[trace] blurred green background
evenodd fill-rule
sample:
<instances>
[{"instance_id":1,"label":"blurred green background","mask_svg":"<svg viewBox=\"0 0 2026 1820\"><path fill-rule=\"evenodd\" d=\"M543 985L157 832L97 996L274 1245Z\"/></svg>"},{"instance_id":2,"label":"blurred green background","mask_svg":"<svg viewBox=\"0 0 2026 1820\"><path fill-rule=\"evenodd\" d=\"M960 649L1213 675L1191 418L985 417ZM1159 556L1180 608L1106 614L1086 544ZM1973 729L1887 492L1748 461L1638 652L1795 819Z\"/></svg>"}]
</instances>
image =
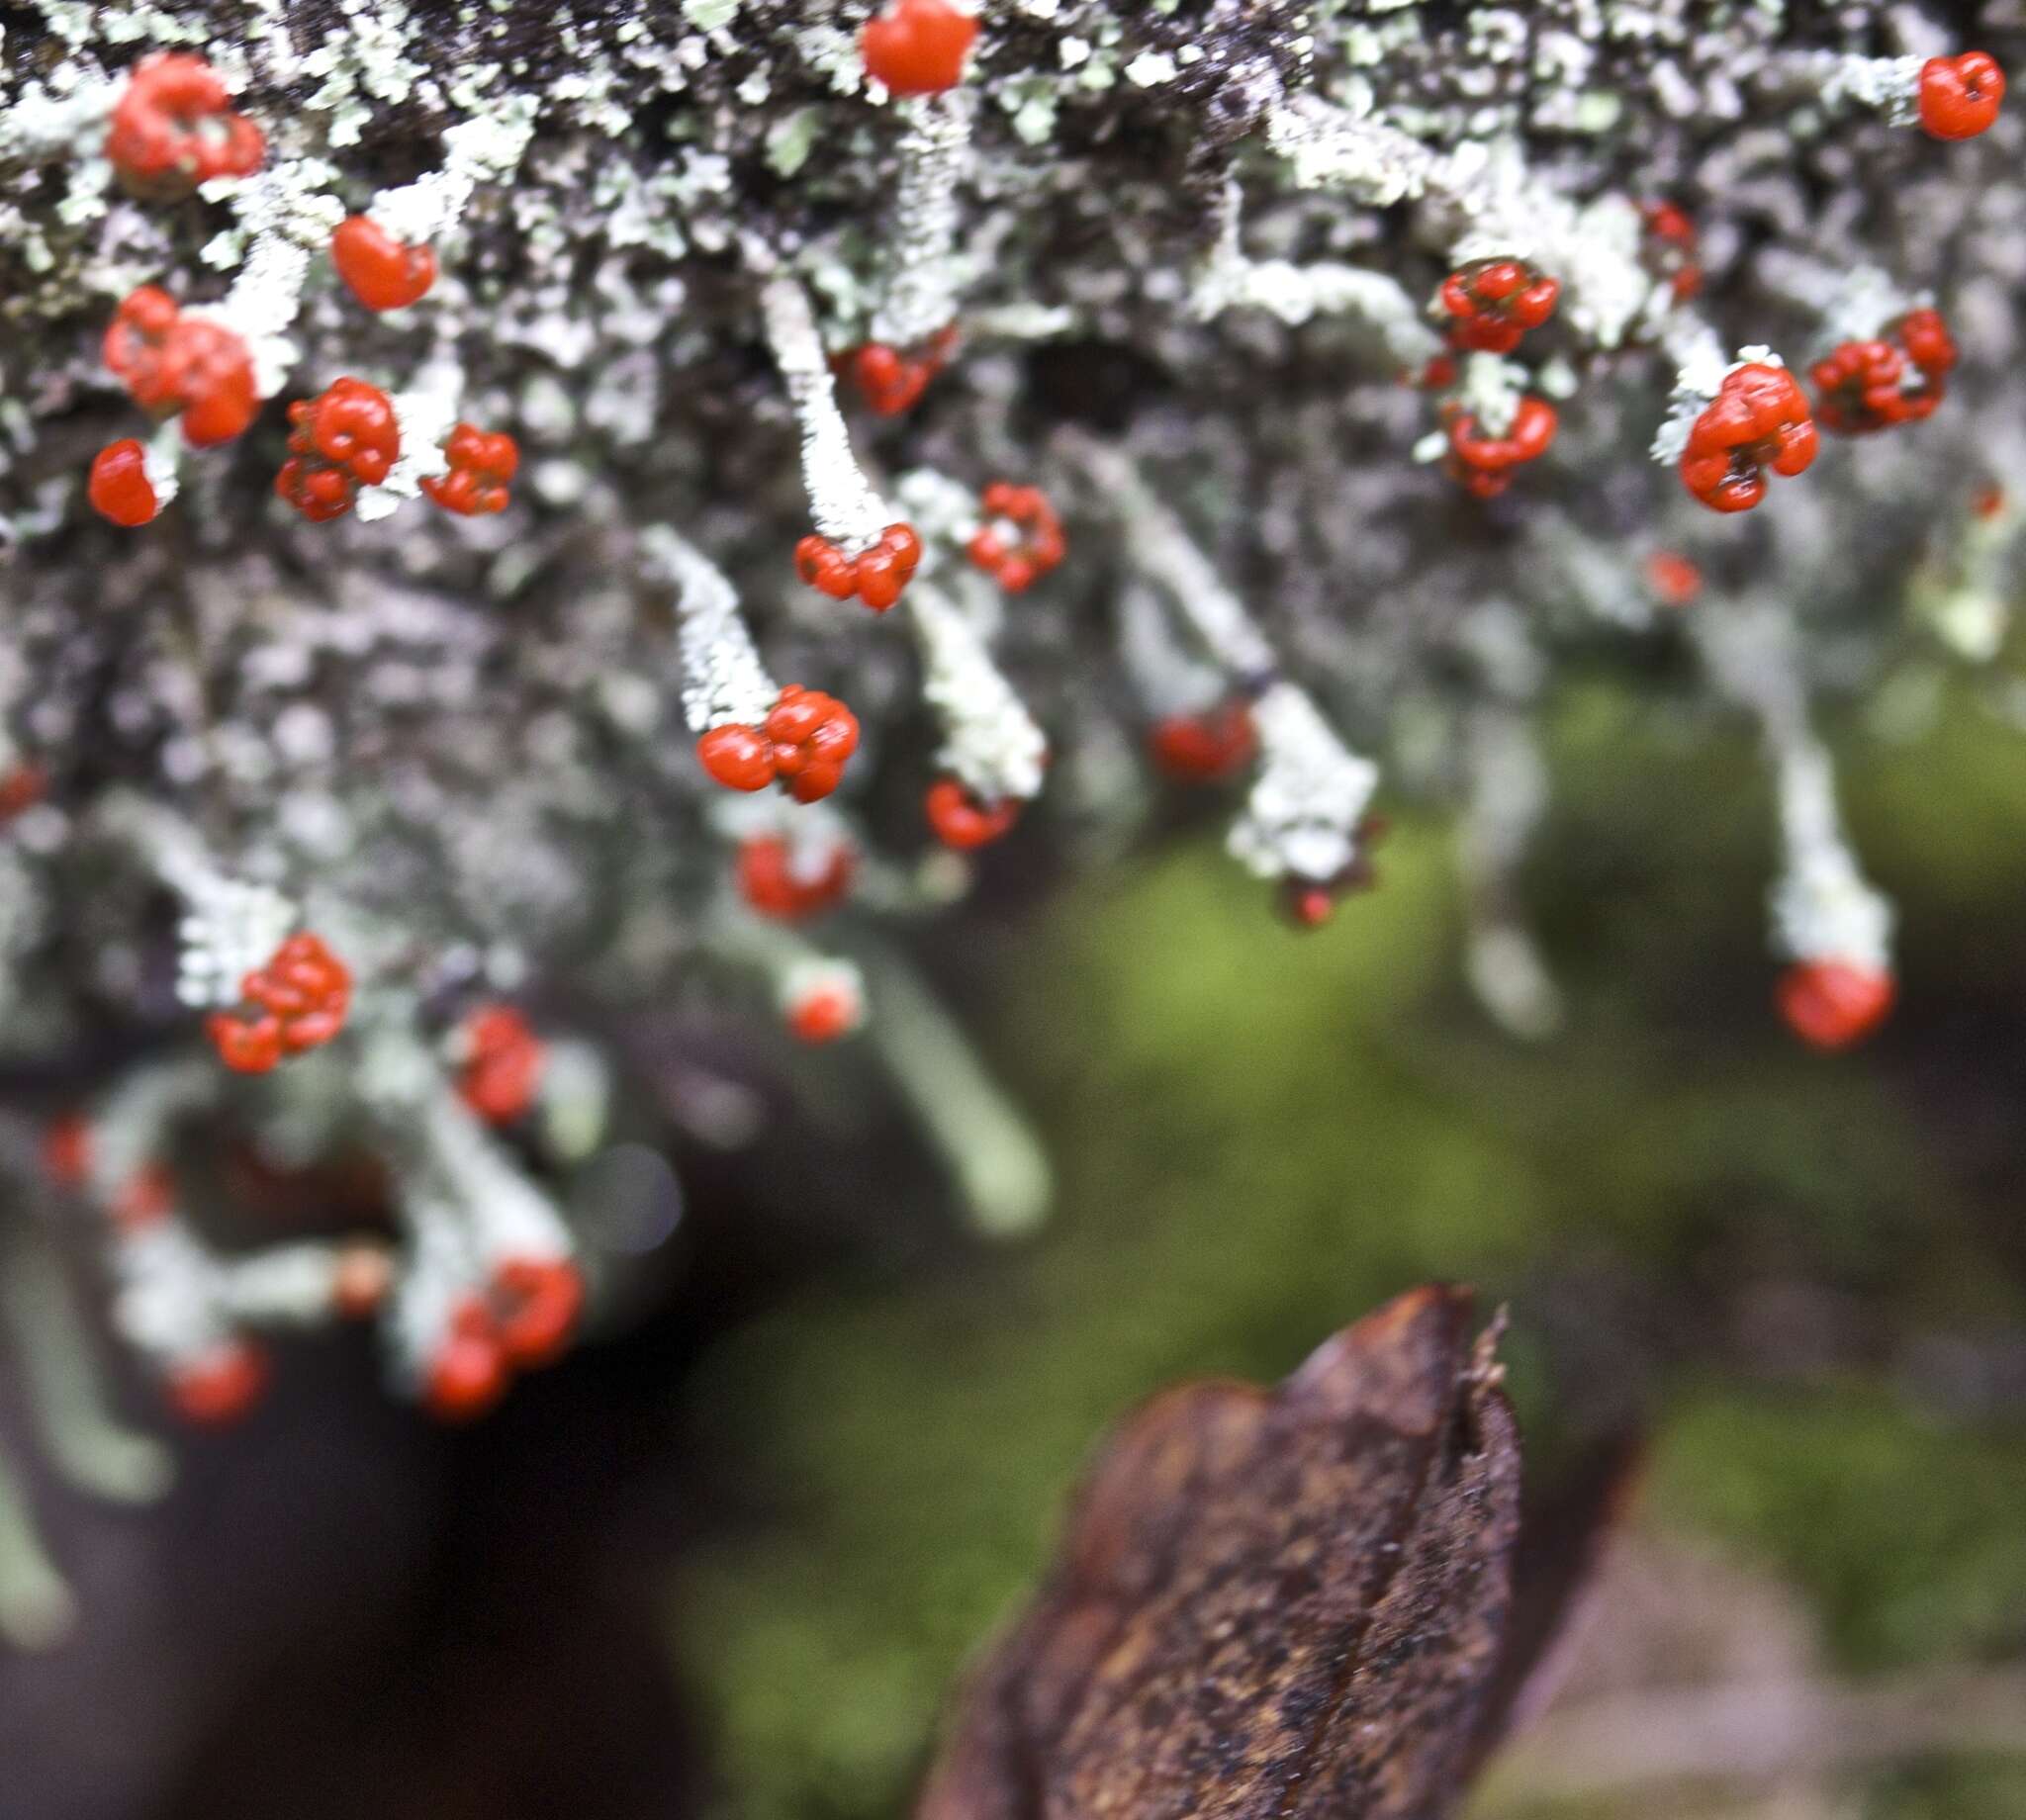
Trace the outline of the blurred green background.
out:
<instances>
[{"instance_id":1,"label":"blurred green background","mask_svg":"<svg viewBox=\"0 0 2026 1820\"><path fill-rule=\"evenodd\" d=\"M682 1673L719 1748L732 1808L757 1820L858 1820L902 1812L952 1678L1040 1571L1062 1500L1101 1429L1135 1399L1183 1376L1279 1376L1328 1332L1415 1281L1463 1278L1512 1308L1509 1358L1535 1476L1549 1476L1595 1432L1635 1415L1651 1440L1636 1512L1582 1642L1564 1709L1647 1692L1670 1724L1695 1721L1694 1688L1777 1682L1830 1702L1839 1734L1774 1774L1725 1774L1735 1751L1688 1780L1613 1770L1583 1742L1509 1763L1481 1797L1481 1814L1964 1818L2026 1814L2026 1702L2004 1743L2007 1679L2026 1650L2026 1159L2017 1125L2026 1079L2026 740L1969 681L1913 673L1842 743L1844 802L1857 851L1900 908L1900 1009L1869 1047L1838 1057L1804 1051L1773 1017L1763 924L1774 833L1765 770L1746 738L1602 688L1574 687L1550 720L1557 801L1526 877L1530 916L1568 1003L1564 1034L1530 1046L1499 1034L1462 986L1461 917L1446 825L1409 814L1381 851L1382 883L1314 936L1280 927L1254 883L1209 847L1186 848L1057 903L1045 921L978 952L990 1061L1040 1123L1060 1173L1057 1214L1037 1241L950 1247L925 1271L916 1235L729 1334L686 1386L687 1410L741 1515L686 1551L666 1605ZM1909 1711L1902 1738L1846 1700L1853 1689ZM1982 1698L2000 1713L1966 1740L1948 1724Z\"/></svg>"}]
</instances>

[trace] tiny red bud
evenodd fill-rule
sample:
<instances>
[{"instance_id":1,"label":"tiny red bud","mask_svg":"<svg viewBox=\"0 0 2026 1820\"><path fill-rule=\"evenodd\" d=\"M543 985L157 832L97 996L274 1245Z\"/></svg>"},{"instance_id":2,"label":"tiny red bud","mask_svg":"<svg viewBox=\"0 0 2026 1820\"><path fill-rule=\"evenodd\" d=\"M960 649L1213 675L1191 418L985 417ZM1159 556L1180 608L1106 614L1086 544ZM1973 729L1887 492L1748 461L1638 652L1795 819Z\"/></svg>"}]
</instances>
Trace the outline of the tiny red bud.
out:
<instances>
[{"instance_id":1,"label":"tiny red bud","mask_svg":"<svg viewBox=\"0 0 2026 1820\"><path fill-rule=\"evenodd\" d=\"M1980 136L1995 122L2005 91L2005 79L1994 58L1981 50L1972 50L1953 57L1932 57L1921 68L1918 97L1920 124L1930 136L1943 140L1960 140Z\"/></svg>"},{"instance_id":2,"label":"tiny red bud","mask_svg":"<svg viewBox=\"0 0 2026 1820\"><path fill-rule=\"evenodd\" d=\"M1890 974L1839 960L1801 960L1786 970L1777 986L1777 1001L1784 1020L1799 1039L1818 1049L1837 1050L1856 1044L1878 1027L1889 1012L1896 991Z\"/></svg>"},{"instance_id":3,"label":"tiny red bud","mask_svg":"<svg viewBox=\"0 0 2026 1820\"><path fill-rule=\"evenodd\" d=\"M566 1258L523 1256L505 1259L494 1268L491 1287L499 1343L508 1362L529 1370L551 1362L565 1349L580 1318L585 1296L584 1280L576 1265Z\"/></svg>"},{"instance_id":4,"label":"tiny red bud","mask_svg":"<svg viewBox=\"0 0 2026 1820\"><path fill-rule=\"evenodd\" d=\"M826 849L820 865L806 871L796 864L801 856L783 838L768 836L749 839L741 844L735 869L741 896L756 913L775 920L792 922L816 916L834 907L847 896L857 864L851 849L840 842Z\"/></svg>"},{"instance_id":5,"label":"tiny red bud","mask_svg":"<svg viewBox=\"0 0 2026 1820\"><path fill-rule=\"evenodd\" d=\"M466 1053L458 1081L458 1094L479 1117L492 1124L506 1125L522 1117L534 1103L546 1062L546 1048L518 1011L507 1005L490 1005L475 1010L465 1023L461 1033Z\"/></svg>"},{"instance_id":6,"label":"tiny red bud","mask_svg":"<svg viewBox=\"0 0 2026 1820\"><path fill-rule=\"evenodd\" d=\"M802 994L789 1008L787 1020L790 1032L798 1041L814 1046L824 1045L838 1040L856 1030L863 1019L863 1006L857 993L845 984L832 983L816 987Z\"/></svg>"},{"instance_id":7,"label":"tiny red bud","mask_svg":"<svg viewBox=\"0 0 2026 1820\"><path fill-rule=\"evenodd\" d=\"M730 723L707 730L697 741L697 757L713 779L726 787L744 791L761 790L774 780L775 773L771 745L755 728L741 723Z\"/></svg>"},{"instance_id":8,"label":"tiny red bud","mask_svg":"<svg viewBox=\"0 0 2026 1820\"><path fill-rule=\"evenodd\" d=\"M375 313L405 308L417 302L430 290L438 273L434 251L429 245L410 245L395 238L368 216L351 216L332 231L330 243L331 260L341 279L359 302Z\"/></svg>"},{"instance_id":9,"label":"tiny red bud","mask_svg":"<svg viewBox=\"0 0 2026 1820\"><path fill-rule=\"evenodd\" d=\"M496 1405L508 1384L507 1365L490 1310L479 1298L467 1295L452 1313L446 1332L425 1368L422 1390L423 1406L440 1420L458 1422L472 1419Z\"/></svg>"},{"instance_id":10,"label":"tiny red bud","mask_svg":"<svg viewBox=\"0 0 2026 1820\"><path fill-rule=\"evenodd\" d=\"M222 1425L237 1419L250 1410L266 1387L270 1373L265 1353L249 1343L237 1339L228 1341L196 1360L175 1368L168 1378L168 1392L174 1409L185 1420L202 1425Z\"/></svg>"},{"instance_id":11,"label":"tiny red bud","mask_svg":"<svg viewBox=\"0 0 2026 1820\"><path fill-rule=\"evenodd\" d=\"M162 51L142 59L135 67L112 112L104 153L129 189L145 198L174 198L215 177L252 175L264 161L265 143L260 128L231 108L224 83L216 70L199 56Z\"/></svg>"},{"instance_id":12,"label":"tiny red bud","mask_svg":"<svg viewBox=\"0 0 2026 1820\"><path fill-rule=\"evenodd\" d=\"M863 27L859 44L868 73L897 96L930 94L948 90L962 81L966 59L978 29L977 20L945 0L893 0Z\"/></svg>"},{"instance_id":13,"label":"tiny red bud","mask_svg":"<svg viewBox=\"0 0 2026 1820\"><path fill-rule=\"evenodd\" d=\"M107 445L93 460L87 490L90 503L102 515L118 525L133 527L150 522L160 510L156 494L145 473L145 451L138 439L127 438Z\"/></svg>"},{"instance_id":14,"label":"tiny red bud","mask_svg":"<svg viewBox=\"0 0 2026 1820\"><path fill-rule=\"evenodd\" d=\"M840 358L839 365L850 376L870 409L877 415L892 416L907 412L919 400L932 380L946 365L957 340L955 325L940 329L926 341L908 349L898 349L883 343L867 343Z\"/></svg>"},{"instance_id":15,"label":"tiny red bud","mask_svg":"<svg viewBox=\"0 0 2026 1820\"><path fill-rule=\"evenodd\" d=\"M1659 551L1648 557L1646 565L1646 579L1653 593L1663 604L1676 608L1688 606L1699 596L1704 584L1701 569L1693 560L1677 552Z\"/></svg>"},{"instance_id":16,"label":"tiny red bud","mask_svg":"<svg viewBox=\"0 0 2026 1820\"><path fill-rule=\"evenodd\" d=\"M1015 825L1021 806L1018 800L1010 798L988 805L982 803L957 778L945 777L932 784L925 797L925 811L933 831L946 846L962 851L974 849L998 840Z\"/></svg>"},{"instance_id":17,"label":"tiny red bud","mask_svg":"<svg viewBox=\"0 0 2026 1820\"><path fill-rule=\"evenodd\" d=\"M1248 707L1243 701L1231 701L1199 714L1167 716L1156 723L1150 734L1150 744L1156 765L1171 777L1190 783L1217 782L1243 768L1256 750L1257 738Z\"/></svg>"}]
</instances>

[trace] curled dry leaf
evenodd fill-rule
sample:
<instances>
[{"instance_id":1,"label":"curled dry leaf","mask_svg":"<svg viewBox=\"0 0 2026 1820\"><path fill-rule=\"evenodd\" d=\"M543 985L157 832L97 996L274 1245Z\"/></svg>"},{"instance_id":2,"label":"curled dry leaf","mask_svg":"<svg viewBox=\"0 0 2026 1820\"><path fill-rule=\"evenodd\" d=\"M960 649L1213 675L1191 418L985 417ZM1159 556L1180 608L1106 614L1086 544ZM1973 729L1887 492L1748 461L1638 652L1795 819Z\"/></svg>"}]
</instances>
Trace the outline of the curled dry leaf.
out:
<instances>
[{"instance_id":1,"label":"curled dry leaf","mask_svg":"<svg viewBox=\"0 0 2026 1820\"><path fill-rule=\"evenodd\" d=\"M1074 1510L1055 1568L1032 1610L988 1656L966 1689L953 1733L922 1797L916 1820L1433 1820L1459 1797L1506 1630L1520 1483L1517 1435L1488 1334L1473 1347L1470 1292L1437 1286L1407 1294L1328 1341L1278 1390L1214 1382L1171 1389L1131 1416L1100 1456Z\"/></svg>"}]
</instances>

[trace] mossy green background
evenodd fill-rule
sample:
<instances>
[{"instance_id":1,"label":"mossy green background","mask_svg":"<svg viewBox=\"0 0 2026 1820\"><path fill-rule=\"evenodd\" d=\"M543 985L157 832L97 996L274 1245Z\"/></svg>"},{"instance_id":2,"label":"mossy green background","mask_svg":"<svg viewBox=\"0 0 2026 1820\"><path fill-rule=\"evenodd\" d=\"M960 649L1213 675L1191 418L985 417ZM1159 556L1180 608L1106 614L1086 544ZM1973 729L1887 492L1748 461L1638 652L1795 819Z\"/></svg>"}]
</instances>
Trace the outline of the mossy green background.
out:
<instances>
[{"instance_id":1,"label":"mossy green background","mask_svg":"<svg viewBox=\"0 0 2026 1820\"><path fill-rule=\"evenodd\" d=\"M1038 1241L878 1268L796 1300L722 1343L689 1389L707 1446L756 1513L690 1554L669 1605L682 1666L722 1745L724 1781L752 1820L859 1820L901 1812L954 1674L1038 1572L1063 1496L1101 1428L1136 1399L1180 1376L1282 1374L1326 1333L1412 1282L1458 1277L1513 1305L1509 1360L1537 1465L1551 1464L1591 1394L1637 1383L1655 1437L1641 1519L1699 1536L1789 1579L1818 1611L1832 1669L1854 1674L2026 1649L2026 1436L2017 1411L1941 1410L1902 1383L1893 1336L1933 1331L1970 1339L2026 1326L2020 1214L2026 1159L2011 1156L1988 1072L2026 1033L2026 742L1960 680L1912 677L1888 700L1895 737L1846 741L1845 809L1869 869L1901 905L1902 1008L1868 1050L1829 1058L1802 1051L1771 1016L1763 912L1772 811L1759 758L1735 730L1601 688L1573 689L1551 721L1558 801L1527 879L1537 930L1569 1002L1566 1032L1533 1047L1501 1037L1460 986L1460 913L1444 824L1410 816L1382 850L1382 885L1314 937L1282 929L1251 882L1213 850L1181 850L1070 898L995 959L988 1055L1043 1127L1061 1174L1059 1211ZM1737 1343L1728 1299L1752 1282L1799 1283L1858 1313L1867 1342L1800 1365ZM2017 1765L1926 1766L1868 1783L1865 1811L1905 1820L2026 1811ZM1551 1306L1567 1282L1591 1286L1572 1379Z\"/></svg>"}]
</instances>

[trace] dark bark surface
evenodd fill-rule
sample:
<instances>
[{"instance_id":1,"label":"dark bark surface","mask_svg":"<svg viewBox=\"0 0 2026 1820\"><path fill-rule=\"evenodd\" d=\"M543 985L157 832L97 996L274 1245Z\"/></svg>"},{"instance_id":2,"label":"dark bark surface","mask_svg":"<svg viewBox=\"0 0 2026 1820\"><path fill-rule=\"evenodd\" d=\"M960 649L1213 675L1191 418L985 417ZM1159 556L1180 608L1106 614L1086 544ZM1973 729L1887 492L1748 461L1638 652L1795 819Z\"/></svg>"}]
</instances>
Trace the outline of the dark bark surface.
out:
<instances>
[{"instance_id":1,"label":"dark bark surface","mask_svg":"<svg viewBox=\"0 0 2026 1820\"><path fill-rule=\"evenodd\" d=\"M1436 1288L1410 1293L1329 1341L1278 1391L1214 1383L1173 1389L1133 1416L1101 1457L1074 1512L1056 1572L1031 1613L982 1667L919 1810L920 1820L1038 1820L1038 1816L1334 1816L1391 1820L1447 1813L1456 1798L1481 1696L1500 1656L1518 1515L1520 1460L1514 1424L1486 1345L1472 1351L1469 1292Z\"/></svg>"}]
</instances>

